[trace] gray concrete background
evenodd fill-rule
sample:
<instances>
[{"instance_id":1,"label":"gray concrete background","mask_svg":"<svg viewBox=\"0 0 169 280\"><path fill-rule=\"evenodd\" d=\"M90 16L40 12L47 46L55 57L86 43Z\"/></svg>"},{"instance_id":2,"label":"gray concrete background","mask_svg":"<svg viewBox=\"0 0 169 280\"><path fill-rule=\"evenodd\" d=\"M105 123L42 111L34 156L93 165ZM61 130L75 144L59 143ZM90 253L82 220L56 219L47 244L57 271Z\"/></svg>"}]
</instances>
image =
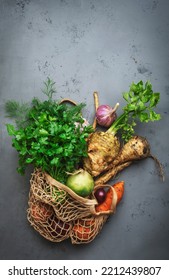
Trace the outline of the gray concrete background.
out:
<instances>
[{"instance_id":1,"label":"gray concrete background","mask_svg":"<svg viewBox=\"0 0 169 280\"><path fill-rule=\"evenodd\" d=\"M169 137L169 21L169 0L141 0L107 0L103 1L75 0L0 0L0 116L1 120L0 139L0 259L130 259L169 259L169 159L168 141ZM17 153L11 146L11 140L6 131L5 124L10 121L5 118L3 107L6 100L11 99L26 101L31 100L35 96L44 98L40 91L48 75L55 80L57 89L57 98L70 97L78 102L83 102L87 104L84 114L91 122L93 118L93 91L97 90L100 95L100 103L113 105L118 101L121 105L119 114L124 104L121 93L128 90L131 81L148 80L152 82L154 91L159 91L162 99L157 109L163 118L160 122L137 126L136 133L146 137L150 141L152 152L162 163L166 178L163 184L160 179L154 162L150 159L134 164L120 174L115 180L125 180L125 193L123 201L119 206L115 215L110 218L100 234L92 243L82 246L72 246L69 240L58 244L52 243L43 238L31 228L26 219L26 214L31 168L27 170L26 174L23 178L16 172L17 162Z\"/></svg>"}]
</instances>

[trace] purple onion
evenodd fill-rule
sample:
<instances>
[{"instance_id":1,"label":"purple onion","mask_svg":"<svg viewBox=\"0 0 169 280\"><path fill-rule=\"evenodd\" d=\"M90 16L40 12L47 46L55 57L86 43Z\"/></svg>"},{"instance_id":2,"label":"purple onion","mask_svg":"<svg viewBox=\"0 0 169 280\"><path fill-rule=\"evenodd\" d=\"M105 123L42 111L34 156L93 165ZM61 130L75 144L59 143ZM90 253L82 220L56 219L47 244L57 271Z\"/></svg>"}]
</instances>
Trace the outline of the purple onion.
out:
<instances>
[{"instance_id":1,"label":"purple onion","mask_svg":"<svg viewBox=\"0 0 169 280\"><path fill-rule=\"evenodd\" d=\"M114 108L113 108L108 105L100 105L97 110L96 113L96 117L98 124L104 127L110 127L113 122L114 122L117 117L116 111L119 105L119 103L117 103Z\"/></svg>"},{"instance_id":2,"label":"purple onion","mask_svg":"<svg viewBox=\"0 0 169 280\"><path fill-rule=\"evenodd\" d=\"M100 188L96 190L94 194L94 195L97 200L99 204L100 203L104 202L104 201L106 197L106 190L105 192L104 188Z\"/></svg>"}]
</instances>

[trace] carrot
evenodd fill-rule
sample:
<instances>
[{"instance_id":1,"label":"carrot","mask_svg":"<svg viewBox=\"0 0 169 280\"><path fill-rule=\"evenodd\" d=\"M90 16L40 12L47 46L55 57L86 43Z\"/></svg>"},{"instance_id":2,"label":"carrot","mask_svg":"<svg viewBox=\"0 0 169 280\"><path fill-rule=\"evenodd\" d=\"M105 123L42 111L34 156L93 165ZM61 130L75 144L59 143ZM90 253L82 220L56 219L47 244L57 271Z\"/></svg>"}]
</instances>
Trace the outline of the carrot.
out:
<instances>
[{"instance_id":1,"label":"carrot","mask_svg":"<svg viewBox=\"0 0 169 280\"><path fill-rule=\"evenodd\" d=\"M111 186L107 192L105 200L100 204L96 205L95 208L96 212L100 212L107 211L111 210L112 206L113 197L114 193L113 192L113 188L112 190Z\"/></svg>"},{"instance_id":2,"label":"carrot","mask_svg":"<svg viewBox=\"0 0 169 280\"><path fill-rule=\"evenodd\" d=\"M123 196L124 192L124 181L122 181L115 183L113 186L114 190L115 189L117 196L117 204L120 202Z\"/></svg>"}]
</instances>

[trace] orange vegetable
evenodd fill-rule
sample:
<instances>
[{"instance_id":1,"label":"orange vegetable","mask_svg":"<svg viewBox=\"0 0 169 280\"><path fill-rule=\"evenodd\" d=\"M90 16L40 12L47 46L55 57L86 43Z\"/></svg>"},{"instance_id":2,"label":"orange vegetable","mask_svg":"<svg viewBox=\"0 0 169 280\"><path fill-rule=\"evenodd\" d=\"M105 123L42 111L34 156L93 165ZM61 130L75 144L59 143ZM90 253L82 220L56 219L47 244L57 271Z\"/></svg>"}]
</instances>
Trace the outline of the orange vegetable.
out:
<instances>
[{"instance_id":1,"label":"orange vegetable","mask_svg":"<svg viewBox=\"0 0 169 280\"><path fill-rule=\"evenodd\" d=\"M117 204L120 202L123 196L124 192L124 181L122 181L115 183L113 186L113 187L115 190L117 194Z\"/></svg>"},{"instance_id":2,"label":"orange vegetable","mask_svg":"<svg viewBox=\"0 0 169 280\"><path fill-rule=\"evenodd\" d=\"M83 227L79 225L75 225L73 229L74 232L79 239L84 240L84 239L87 240L90 238L90 229L85 227Z\"/></svg>"},{"instance_id":3,"label":"orange vegetable","mask_svg":"<svg viewBox=\"0 0 169 280\"><path fill-rule=\"evenodd\" d=\"M31 216L37 221L46 222L49 217L53 214L53 210L52 207L47 204L46 204L42 202L39 203L35 204L34 203L31 207Z\"/></svg>"},{"instance_id":4,"label":"orange vegetable","mask_svg":"<svg viewBox=\"0 0 169 280\"><path fill-rule=\"evenodd\" d=\"M97 212L99 212L108 211L112 209L113 198L114 192L113 194L113 189L110 187L106 194L106 196L105 200L101 203L95 206L96 213ZM121 200L123 196L124 192L124 181L121 181L116 183L111 187L113 187L117 195L117 203L115 204L118 204Z\"/></svg>"},{"instance_id":5,"label":"orange vegetable","mask_svg":"<svg viewBox=\"0 0 169 280\"><path fill-rule=\"evenodd\" d=\"M105 198L104 202L101 203L95 206L96 213L97 212L101 212L111 210L113 198L113 191L111 187L110 187L106 194L106 198Z\"/></svg>"},{"instance_id":6,"label":"orange vegetable","mask_svg":"<svg viewBox=\"0 0 169 280\"><path fill-rule=\"evenodd\" d=\"M74 225L73 229L74 233L78 239L83 240L88 240L92 237L94 225L94 220L88 220L82 221L84 220L79 220L79 224Z\"/></svg>"}]
</instances>

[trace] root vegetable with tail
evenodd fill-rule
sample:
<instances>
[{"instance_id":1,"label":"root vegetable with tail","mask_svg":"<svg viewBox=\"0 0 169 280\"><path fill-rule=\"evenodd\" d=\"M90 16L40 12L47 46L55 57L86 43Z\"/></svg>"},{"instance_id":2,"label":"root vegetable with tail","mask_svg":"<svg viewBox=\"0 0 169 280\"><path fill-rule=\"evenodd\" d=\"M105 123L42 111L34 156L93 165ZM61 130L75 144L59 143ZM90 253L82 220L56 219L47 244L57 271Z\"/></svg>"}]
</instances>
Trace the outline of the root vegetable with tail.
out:
<instances>
[{"instance_id":1,"label":"root vegetable with tail","mask_svg":"<svg viewBox=\"0 0 169 280\"><path fill-rule=\"evenodd\" d=\"M139 136L134 136L124 145L118 155L113 162L108 165L107 168L103 174L95 180L95 185L105 184L107 182L114 177L118 173L130 165L135 161L136 161L147 158L152 158L156 163L158 165L159 171L163 181L164 181L164 176L162 167L160 163L156 157L152 155L150 149L150 145L147 140L143 137Z\"/></svg>"}]
</instances>

